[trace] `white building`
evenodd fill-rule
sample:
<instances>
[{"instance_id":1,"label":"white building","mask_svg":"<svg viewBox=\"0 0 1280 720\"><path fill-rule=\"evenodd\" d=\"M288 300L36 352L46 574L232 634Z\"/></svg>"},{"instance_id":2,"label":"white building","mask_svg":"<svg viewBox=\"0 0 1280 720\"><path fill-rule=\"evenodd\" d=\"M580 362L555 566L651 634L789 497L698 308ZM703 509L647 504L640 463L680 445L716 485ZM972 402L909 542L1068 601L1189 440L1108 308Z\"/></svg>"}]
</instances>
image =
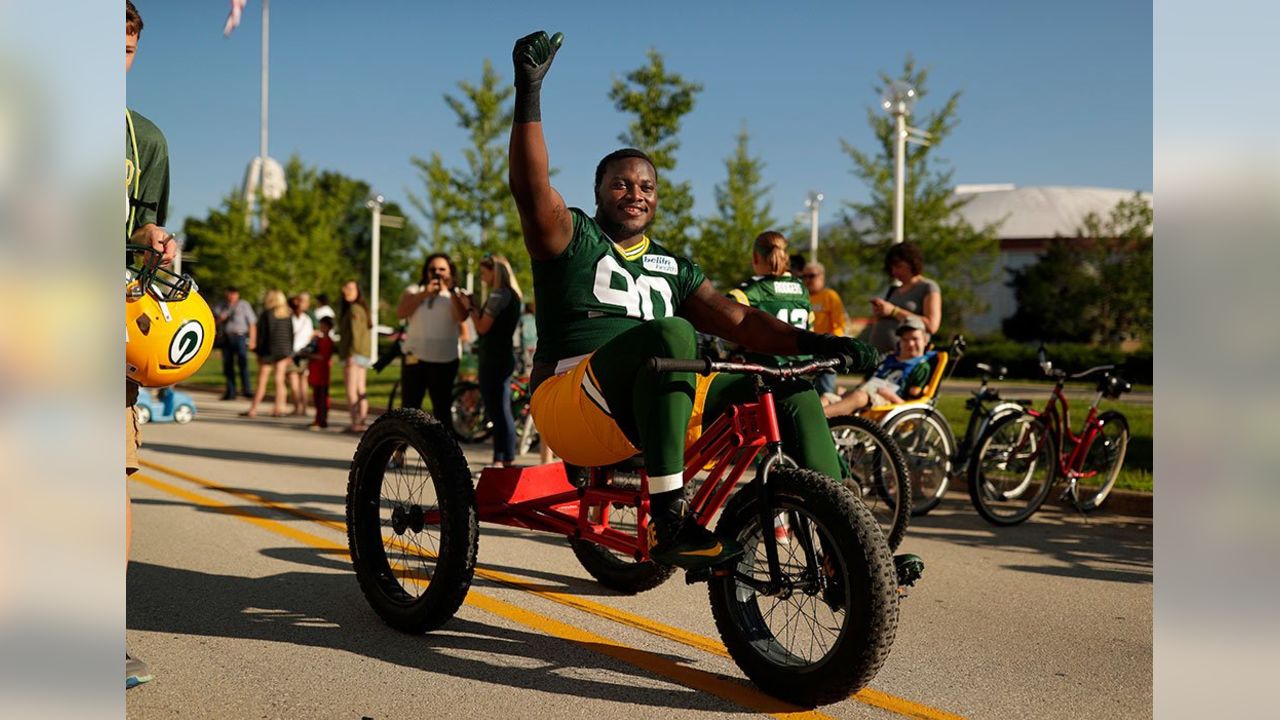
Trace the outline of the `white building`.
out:
<instances>
[{"instance_id":1,"label":"white building","mask_svg":"<svg viewBox=\"0 0 1280 720\"><path fill-rule=\"evenodd\" d=\"M1018 269L1033 263L1055 238L1075 238L1087 214L1094 213L1105 220L1118 202L1133 197L1133 191L1107 188L1051 186L1016 187L1010 184L960 185L955 188L956 195L971 198L959 213L972 225L978 228L1003 220L998 230L1000 252L996 273L992 281L978 292L989 307L988 311L968 320L969 331L979 334L1001 330L1001 320L1012 315L1016 308L1013 291L1007 284L1009 277L1007 269ZM1150 193L1141 193L1149 201L1153 200ZM943 292L945 312L945 286ZM926 275L928 258L926 253Z\"/></svg>"}]
</instances>

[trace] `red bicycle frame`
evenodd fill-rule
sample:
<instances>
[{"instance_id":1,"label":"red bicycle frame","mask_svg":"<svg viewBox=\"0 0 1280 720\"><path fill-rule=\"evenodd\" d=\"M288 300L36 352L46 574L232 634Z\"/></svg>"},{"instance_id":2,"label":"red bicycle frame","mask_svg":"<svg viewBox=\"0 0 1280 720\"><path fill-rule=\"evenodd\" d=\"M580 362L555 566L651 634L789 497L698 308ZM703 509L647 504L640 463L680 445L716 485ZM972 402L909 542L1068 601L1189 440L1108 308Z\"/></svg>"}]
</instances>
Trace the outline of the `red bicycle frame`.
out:
<instances>
[{"instance_id":1,"label":"red bicycle frame","mask_svg":"<svg viewBox=\"0 0 1280 720\"><path fill-rule=\"evenodd\" d=\"M1103 393L1098 393L1090 407L1079 435L1072 432L1070 425L1070 414L1069 403L1064 391L1066 377L1058 379L1048 403L1043 411L1029 409L1028 414L1045 421L1046 433L1070 443L1071 449L1068 454L1065 444L1058 447L1056 451L1058 472L1065 478L1087 478L1096 475L1097 471L1083 472L1076 469L1082 464L1100 430L1097 408ZM1049 438L1042 438L1043 443Z\"/></svg>"},{"instance_id":2,"label":"red bicycle frame","mask_svg":"<svg viewBox=\"0 0 1280 720\"><path fill-rule=\"evenodd\" d=\"M619 553L629 554L639 562L648 560L649 503L646 473L640 470L640 488L610 487L603 482L612 468L592 468L590 481L579 487L569 481L563 462L530 467L487 468L482 471L476 490L479 520L560 534L602 545ZM728 499L740 479L765 447L781 449L781 438L772 389L761 382L755 401L730 405L685 452L684 482L688 483L704 468L710 472L690 502L690 511L697 522L705 527ZM609 516L615 504L636 509L636 532L622 531L611 526ZM757 365L735 364L736 369L760 369ZM831 361L816 361L810 365L825 367L835 364Z\"/></svg>"}]
</instances>

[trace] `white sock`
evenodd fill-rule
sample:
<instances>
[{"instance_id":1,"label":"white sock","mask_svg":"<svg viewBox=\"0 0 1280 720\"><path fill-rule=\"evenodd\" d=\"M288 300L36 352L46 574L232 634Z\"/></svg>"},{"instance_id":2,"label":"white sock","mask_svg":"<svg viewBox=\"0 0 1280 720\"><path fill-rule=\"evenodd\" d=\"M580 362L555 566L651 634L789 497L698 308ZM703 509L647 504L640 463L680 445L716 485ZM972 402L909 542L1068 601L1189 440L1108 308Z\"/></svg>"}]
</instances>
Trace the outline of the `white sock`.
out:
<instances>
[{"instance_id":1,"label":"white sock","mask_svg":"<svg viewBox=\"0 0 1280 720\"><path fill-rule=\"evenodd\" d=\"M684 484L683 472L666 475L649 477L648 482L650 496L660 493L678 490L682 488Z\"/></svg>"}]
</instances>

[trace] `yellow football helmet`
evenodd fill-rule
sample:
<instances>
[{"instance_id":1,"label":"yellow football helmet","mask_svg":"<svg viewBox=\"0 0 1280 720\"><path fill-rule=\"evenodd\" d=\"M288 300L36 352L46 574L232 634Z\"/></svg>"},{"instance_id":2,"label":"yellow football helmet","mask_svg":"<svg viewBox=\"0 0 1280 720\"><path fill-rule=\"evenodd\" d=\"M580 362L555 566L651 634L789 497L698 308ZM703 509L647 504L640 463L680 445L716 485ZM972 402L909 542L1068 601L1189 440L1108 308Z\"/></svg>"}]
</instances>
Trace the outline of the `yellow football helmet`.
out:
<instances>
[{"instance_id":1,"label":"yellow football helmet","mask_svg":"<svg viewBox=\"0 0 1280 720\"><path fill-rule=\"evenodd\" d=\"M189 275L178 275L159 265L163 254L147 246L128 245L125 280L126 326L126 377L144 387L162 387L181 382L199 370L211 353L215 331L212 312Z\"/></svg>"}]
</instances>

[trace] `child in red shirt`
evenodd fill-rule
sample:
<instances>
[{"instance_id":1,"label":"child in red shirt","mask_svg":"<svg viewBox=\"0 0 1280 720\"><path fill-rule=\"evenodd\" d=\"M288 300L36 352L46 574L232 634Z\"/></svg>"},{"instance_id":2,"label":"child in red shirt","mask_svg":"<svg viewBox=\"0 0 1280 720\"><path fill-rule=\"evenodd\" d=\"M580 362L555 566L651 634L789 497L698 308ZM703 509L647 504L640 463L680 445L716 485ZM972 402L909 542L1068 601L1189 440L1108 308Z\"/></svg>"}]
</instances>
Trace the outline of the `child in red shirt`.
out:
<instances>
[{"instance_id":1,"label":"child in red shirt","mask_svg":"<svg viewBox=\"0 0 1280 720\"><path fill-rule=\"evenodd\" d=\"M308 383L312 390L315 407L315 419L309 428L316 430L327 428L327 412L329 404L330 369L335 348L331 335L334 319L326 316L319 319L319 329L306 351L310 361L308 365Z\"/></svg>"}]
</instances>

